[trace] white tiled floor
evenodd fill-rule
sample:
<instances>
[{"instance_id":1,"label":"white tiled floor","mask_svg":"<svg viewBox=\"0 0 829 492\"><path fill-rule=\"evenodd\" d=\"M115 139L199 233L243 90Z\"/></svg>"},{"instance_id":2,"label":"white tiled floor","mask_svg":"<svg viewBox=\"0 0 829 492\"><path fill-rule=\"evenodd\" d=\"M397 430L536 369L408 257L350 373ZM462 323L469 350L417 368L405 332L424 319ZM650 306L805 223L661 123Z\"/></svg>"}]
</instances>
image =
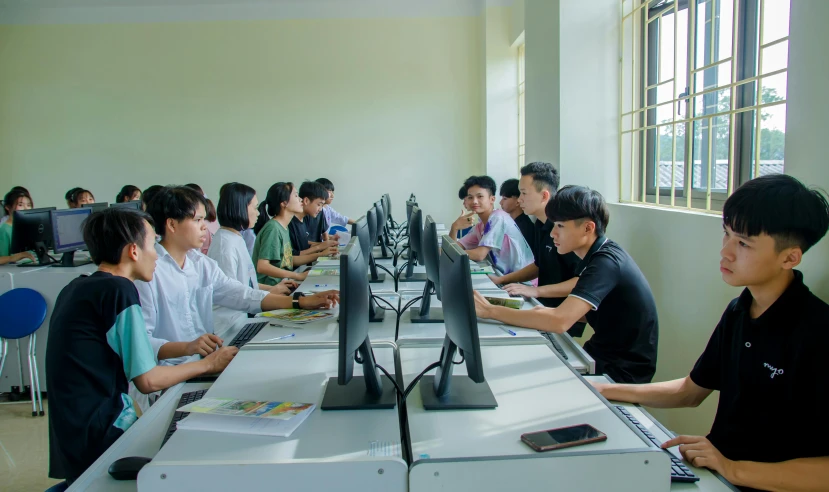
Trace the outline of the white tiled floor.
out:
<instances>
[{"instance_id":1,"label":"white tiled floor","mask_svg":"<svg viewBox=\"0 0 829 492\"><path fill-rule=\"evenodd\" d=\"M43 491L60 481L48 478L48 416L38 417L31 417L31 402L9 404L0 404L0 487L4 492L31 491ZM44 399L44 409L48 413L47 403Z\"/></svg>"}]
</instances>

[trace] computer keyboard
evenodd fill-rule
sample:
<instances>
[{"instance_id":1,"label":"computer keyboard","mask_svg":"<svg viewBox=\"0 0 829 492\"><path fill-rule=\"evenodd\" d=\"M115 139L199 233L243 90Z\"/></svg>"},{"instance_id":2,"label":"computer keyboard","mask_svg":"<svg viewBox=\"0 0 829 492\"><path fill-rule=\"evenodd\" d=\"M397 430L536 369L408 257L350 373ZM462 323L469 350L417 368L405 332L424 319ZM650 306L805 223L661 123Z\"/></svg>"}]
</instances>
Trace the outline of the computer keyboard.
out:
<instances>
[{"instance_id":1,"label":"computer keyboard","mask_svg":"<svg viewBox=\"0 0 829 492\"><path fill-rule=\"evenodd\" d=\"M549 332L545 332L541 334L546 337L551 343L554 349L560 354L563 359L567 360L569 359L567 355L555 338L554 334Z\"/></svg>"},{"instance_id":2,"label":"computer keyboard","mask_svg":"<svg viewBox=\"0 0 829 492\"><path fill-rule=\"evenodd\" d=\"M694 474L683 462L668 451L664 450L671 458L671 482L683 482L690 483L699 481L699 477ZM649 432L646 427L639 422L633 415L622 406L617 405L616 408L633 424L653 443L657 446L661 446L661 444L654 435Z\"/></svg>"},{"instance_id":3,"label":"computer keyboard","mask_svg":"<svg viewBox=\"0 0 829 492\"><path fill-rule=\"evenodd\" d=\"M175 411L164 438L161 446L162 448L175 432L177 428L177 422L188 416L190 412L185 412ZM203 398L203 397L208 390L205 389L185 393L181 395L179 402L176 408L180 408L185 405L195 402Z\"/></svg>"},{"instance_id":4,"label":"computer keyboard","mask_svg":"<svg viewBox=\"0 0 829 492\"><path fill-rule=\"evenodd\" d=\"M228 345L242 349L241 348L256 336L264 327L268 325L268 321L265 322L251 323L244 325L242 329L233 339Z\"/></svg>"}]
</instances>

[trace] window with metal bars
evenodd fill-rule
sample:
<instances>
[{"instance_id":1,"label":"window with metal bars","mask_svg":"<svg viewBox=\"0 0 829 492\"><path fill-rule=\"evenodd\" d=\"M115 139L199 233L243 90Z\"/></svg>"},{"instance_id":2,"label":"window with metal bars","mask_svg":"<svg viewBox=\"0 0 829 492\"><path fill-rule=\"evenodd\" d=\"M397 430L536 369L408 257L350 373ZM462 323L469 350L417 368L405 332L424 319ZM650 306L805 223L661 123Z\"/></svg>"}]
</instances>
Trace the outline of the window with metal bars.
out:
<instances>
[{"instance_id":1,"label":"window with metal bars","mask_svg":"<svg viewBox=\"0 0 829 492\"><path fill-rule=\"evenodd\" d=\"M620 195L624 201L717 212L729 194L741 184L756 176L783 172L789 23L789 0L622 0L620 112Z\"/></svg>"}]
</instances>

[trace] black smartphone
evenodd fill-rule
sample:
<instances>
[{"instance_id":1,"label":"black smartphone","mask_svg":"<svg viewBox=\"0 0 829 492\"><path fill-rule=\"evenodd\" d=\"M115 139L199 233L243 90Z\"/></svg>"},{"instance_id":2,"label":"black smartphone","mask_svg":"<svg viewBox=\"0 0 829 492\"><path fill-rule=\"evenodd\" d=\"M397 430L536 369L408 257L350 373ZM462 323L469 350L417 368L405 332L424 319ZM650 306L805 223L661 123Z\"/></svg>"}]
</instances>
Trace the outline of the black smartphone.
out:
<instances>
[{"instance_id":1,"label":"black smartphone","mask_svg":"<svg viewBox=\"0 0 829 492\"><path fill-rule=\"evenodd\" d=\"M596 442L605 441L607 438L605 434L592 426L587 424L579 425L530 433L522 434L521 440L535 450L540 452L576 446Z\"/></svg>"}]
</instances>

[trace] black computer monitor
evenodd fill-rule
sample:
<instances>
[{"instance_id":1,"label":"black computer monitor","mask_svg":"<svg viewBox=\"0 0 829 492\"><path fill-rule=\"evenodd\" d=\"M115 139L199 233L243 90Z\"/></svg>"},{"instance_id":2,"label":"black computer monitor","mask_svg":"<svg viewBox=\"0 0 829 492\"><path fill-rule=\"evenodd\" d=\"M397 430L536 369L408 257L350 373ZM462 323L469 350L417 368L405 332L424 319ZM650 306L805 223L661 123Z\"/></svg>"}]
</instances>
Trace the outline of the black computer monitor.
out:
<instances>
[{"instance_id":1,"label":"black computer monitor","mask_svg":"<svg viewBox=\"0 0 829 492\"><path fill-rule=\"evenodd\" d=\"M442 350L440 363L435 376L426 376L421 380L420 390L425 410L480 409L489 409L497 407L497 402L484 377L480 344L473 295L468 254L456 243L447 236L443 236L439 270L446 334ZM452 376L455 352L459 351L466 364L468 376Z\"/></svg>"},{"instance_id":2,"label":"black computer monitor","mask_svg":"<svg viewBox=\"0 0 829 492\"><path fill-rule=\"evenodd\" d=\"M83 227L86 220L93 212L92 208L88 207L64 210L54 210L50 212L51 226L55 253L62 253L62 257L60 262L53 266L60 267L76 267L91 263L91 260L82 261L75 263L74 258L74 252L85 248L86 247L83 235Z\"/></svg>"},{"instance_id":3,"label":"black computer monitor","mask_svg":"<svg viewBox=\"0 0 829 492\"><path fill-rule=\"evenodd\" d=\"M390 197L388 193L385 193L382 198L384 206L386 213L386 217L388 225L393 228L395 225L394 221L392 217L391 208L391 202Z\"/></svg>"},{"instance_id":4,"label":"black computer monitor","mask_svg":"<svg viewBox=\"0 0 829 492\"><path fill-rule=\"evenodd\" d=\"M428 279L424 273L414 273L414 268L421 257L422 239L422 212L419 207L413 206L411 215L408 222L409 237L408 242L408 249L409 251L405 273L399 277L399 281L414 282L424 282Z\"/></svg>"},{"instance_id":5,"label":"black computer monitor","mask_svg":"<svg viewBox=\"0 0 829 492\"><path fill-rule=\"evenodd\" d=\"M48 256L48 250L53 247L53 241L50 212L55 210L55 206L35 209L15 211L13 216L11 254L19 253L33 250L38 259L37 263L18 264L23 267L48 265L54 261Z\"/></svg>"},{"instance_id":6,"label":"black computer monitor","mask_svg":"<svg viewBox=\"0 0 829 492\"><path fill-rule=\"evenodd\" d=\"M384 389L376 364L369 336L368 312L370 291L367 276L367 258L361 246L359 237L352 237L340 257L340 273L341 291L339 314L338 374L336 378L329 378L321 405L321 410L392 409L396 403L395 387L387 383ZM363 366L363 376L353 377L353 371L355 361Z\"/></svg>"},{"instance_id":7,"label":"black computer monitor","mask_svg":"<svg viewBox=\"0 0 829 492\"><path fill-rule=\"evenodd\" d=\"M105 202L94 202L96 203L84 204L83 204L81 208L88 208L92 209L93 213L96 212L100 211L107 208L109 203Z\"/></svg>"},{"instance_id":8,"label":"black computer monitor","mask_svg":"<svg viewBox=\"0 0 829 492\"><path fill-rule=\"evenodd\" d=\"M439 268L440 254L436 224L431 216L427 216L423 227L422 246L419 256L425 265L427 280L423 292L420 307L410 307L410 322L415 323L444 323L444 317L442 308L432 308L430 304L432 292L436 293L438 300L442 300L441 296Z\"/></svg>"},{"instance_id":9,"label":"black computer monitor","mask_svg":"<svg viewBox=\"0 0 829 492\"><path fill-rule=\"evenodd\" d=\"M132 208L138 210L142 210L142 200L133 200L133 201L118 203L114 203L110 204L111 209L113 207Z\"/></svg>"},{"instance_id":10,"label":"black computer monitor","mask_svg":"<svg viewBox=\"0 0 829 492\"><path fill-rule=\"evenodd\" d=\"M418 205L416 201L415 201L411 199L406 202L407 212L407 223L411 218L411 216L413 207Z\"/></svg>"},{"instance_id":11,"label":"black computer monitor","mask_svg":"<svg viewBox=\"0 0 829 492\"><path fill-rule=\"evenodd\" d=\"M371 283L383 283L385 280L385 274L378 274L377 268L373 254L373 247L377 242L378 235L377 226L377 215L376 208L374 207L368 210L365 217L368 223L369 237L368 255L370 276L369 281Z\"/></svg>"},{"instance_id":12,"label":"black computer monitor","mask_svg":"<svg viewBox=\"0 0 829 492\"><path fill-rule=\"evenodd\" d=\"M371 253L370 230L369 222L366 216L358 218L352 226L352 238L359 238L361 249L365 258L371 259ZM385 316L385 310L378 308L371 295L371 291L369 287L369 322L382 322ZM366 278L370 278L368 272Z\"/></svg>"},{"instance_id":13,"label":"black computer monitor","mask_svg":"<svg viewBox=\"0 0 829 492\"><path fill-rule=\"evenodd\" d=\"M381 255L377 259L393 259L393 256L389 256L387 248L388 238L386 227L386 216L382 202L382 200L374 203L377 223L377 233L379 244L381 248Z\"/></svg>"}]
</instances>

